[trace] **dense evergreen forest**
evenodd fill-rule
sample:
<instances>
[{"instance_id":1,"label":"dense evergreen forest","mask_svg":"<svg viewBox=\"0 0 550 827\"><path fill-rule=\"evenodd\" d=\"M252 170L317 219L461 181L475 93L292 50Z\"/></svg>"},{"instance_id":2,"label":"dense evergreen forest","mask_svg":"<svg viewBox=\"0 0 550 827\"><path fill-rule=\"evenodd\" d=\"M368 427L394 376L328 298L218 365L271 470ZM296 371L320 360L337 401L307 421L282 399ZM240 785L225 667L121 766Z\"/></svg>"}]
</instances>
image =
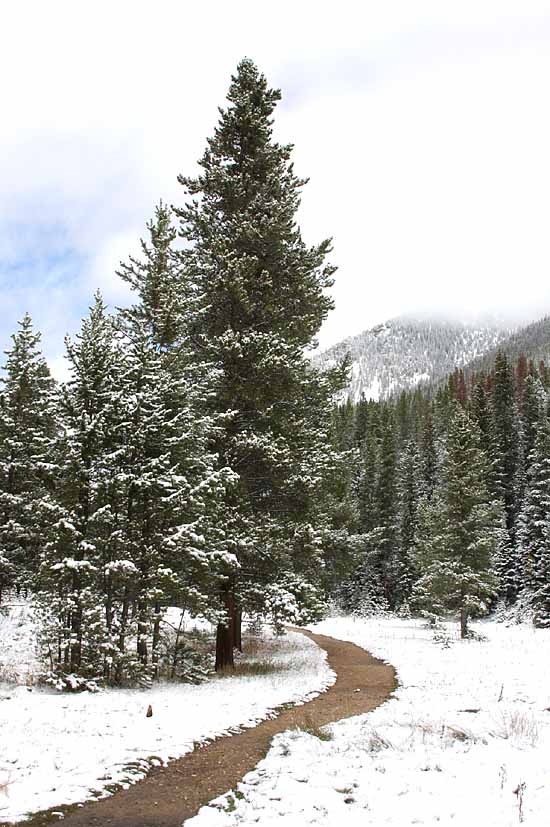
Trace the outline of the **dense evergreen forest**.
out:
<instances>
[{"instance_id":1,"label":"dense evergreen forest","mask_svg":"<svg viewBox=\"0 0 550 827\"><path fill-rule=\"evenodd\" d=\"M346 362L323 370L307 355L332 304L326 293L336 269L328 262L330 240L306 247L295 220L304 181L294 174L290 146L274 142L271 117L280 98L250 60L241 61L195 178L180 176L182 203L170 208L161 201L147 227L140 254L122 263L117 275L131 286L136 301L130 307L110 312L98 292L77 336L65 340L71 378L62 385L52 380L29 315L23 318L8 350L0 402L0 595L13 589L33 596L43 654L51 676L72 675L119 685L185 674L186 647L180 635L167 647L165 609L172 605L217 624L216 669L230 668L241 641L242 616L263 618L278 627L319 617L331 597L346 611L456 612L466 636L468 619L505 605L532 612L536 624L550 626L550 423L548 417L549 369L498 353L493 368L485 373L454 373L444 388L403 393L397 400L335 406L334 400L346 383Z\"/></svg>"},{"instance_id":2,"label":"dense evergreen forest","mask_svg":"<svg viewBox=\"0 0 550 827\"><path fill-rule=\"evenodd\" d=\"M550 371L542 360L536 365L522 354L515 362L499 351L489 372L455 371L439 389L404 392L396 399L383 402L364 401L338 407L334 417L334 428L340 450L356 450L357 464L351 474L351 499L356 512L356 528L365 540L356 571L337 588L338 600L347 611L371 611L380 607L397 611L422 610L436 614L459 612L463 635L467 635L467 618L514 605L518 614L530 613L538 626L550 626L550 431L549 408Z\"/></svg>"}]
</instances>

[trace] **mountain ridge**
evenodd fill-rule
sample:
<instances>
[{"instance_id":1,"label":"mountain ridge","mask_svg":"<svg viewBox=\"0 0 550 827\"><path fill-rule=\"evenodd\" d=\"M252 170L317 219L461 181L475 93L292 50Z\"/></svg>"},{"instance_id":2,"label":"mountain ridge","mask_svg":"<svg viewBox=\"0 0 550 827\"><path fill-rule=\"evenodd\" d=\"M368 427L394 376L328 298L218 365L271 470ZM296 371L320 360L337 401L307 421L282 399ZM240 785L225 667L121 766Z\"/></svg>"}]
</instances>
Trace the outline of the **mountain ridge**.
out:
<instances>
[{"instance_id":1,"label":"mountain ridge","mask_svg":"<svg viewBox=\"0 0 550 827\"><path fill-rule=\"evenodd\" d=\"M504 344L518 329L494 320L482 324L451 320L419 314L418 316L401 316L376 325L369 329L347 338L312 358L316 365L328 368L341 361L348 352L351 358L350 384L339 395L340 402L351 399L355 403L362 399L384 399L402 391L443 379L456 368L464 367Z\"/></svg>"}]
</instances>

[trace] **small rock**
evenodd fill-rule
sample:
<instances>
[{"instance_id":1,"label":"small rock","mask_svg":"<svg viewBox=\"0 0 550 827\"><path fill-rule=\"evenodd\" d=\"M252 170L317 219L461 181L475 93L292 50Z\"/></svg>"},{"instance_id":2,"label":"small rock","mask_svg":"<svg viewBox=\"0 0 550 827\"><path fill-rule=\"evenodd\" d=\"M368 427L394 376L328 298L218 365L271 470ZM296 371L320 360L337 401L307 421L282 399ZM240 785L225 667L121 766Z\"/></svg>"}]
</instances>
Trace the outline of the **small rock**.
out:
<instances>
[{"instance_id":1,"label":"small rock","mask_svg":"<svg viewBox=\"0 0 550 827\"><path fill-rule=\"evenodd\" d=\"M152 717L153 714L152 707L150 704L147 709L146 716L147 718Z\"/></svg>"}]
</instances>

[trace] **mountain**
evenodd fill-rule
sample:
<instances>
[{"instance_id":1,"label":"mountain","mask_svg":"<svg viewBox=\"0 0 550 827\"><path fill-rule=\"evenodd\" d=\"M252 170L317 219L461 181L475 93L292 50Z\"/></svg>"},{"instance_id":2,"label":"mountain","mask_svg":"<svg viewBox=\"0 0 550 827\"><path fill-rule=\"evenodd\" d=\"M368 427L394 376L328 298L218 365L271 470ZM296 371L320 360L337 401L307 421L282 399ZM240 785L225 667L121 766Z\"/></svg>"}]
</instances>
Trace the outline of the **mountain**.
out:
<instances>
[{"instance_id":1,"label":"mountain","mask_svg":"<svg viewBox=\"0 0 550 827\"><path fill-rule=\"evenodd\" d=\"M548 364L550 360L550 315L518 329L502 341L493 346L483 354L475 358L465 366L465 374L469 375L484 370L487 374L493 368L497 351L502 350L514 363L522 353L536 365L542 360Z\"/></svg>"},{"instance_id":2,"label":"mountain","mask_svg":"<svg viewBox=\"0 0 550 827\"><path fill-rule=\"evenodd\" d=\"M348 352L351 358L351 378L349 386L341 394L342 401L348 398L357 403L361 398L382 399L425 382L436 381L452 372L457 367L462 367L497 347L511 336L512 330L496 322L473 324L441 320L400 317L376 326L360 334L346 339L313 358L317 365L329 367L340 362Z\"/></svg>"}]
</instances>

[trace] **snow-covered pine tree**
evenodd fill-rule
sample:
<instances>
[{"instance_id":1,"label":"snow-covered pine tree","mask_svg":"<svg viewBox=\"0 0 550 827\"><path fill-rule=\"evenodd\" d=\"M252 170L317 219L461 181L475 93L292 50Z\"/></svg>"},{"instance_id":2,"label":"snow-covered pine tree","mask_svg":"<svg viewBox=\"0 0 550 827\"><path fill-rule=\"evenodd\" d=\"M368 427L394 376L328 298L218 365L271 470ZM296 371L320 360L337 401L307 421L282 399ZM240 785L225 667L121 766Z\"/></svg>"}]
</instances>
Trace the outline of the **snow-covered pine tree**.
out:
<instances>
[{"instance_id":1,"label":"snow-covered pine tree","mask_svg":"<svg viewBox=\"0 0 550 827\"><path fill-rule=\"evenodd\" d=\"M351 481L350 492L356 503L357 514L356 525L358 533L355 538L355 565L341 577L334 589L335 598L344 611L352 613L372 612L377 604L385 603L379 571L374 584L374 572L370 558L367 537L377 526L377 484L379 447L377 405L369 403L370 411L363 424L364 429L356 475ZM366 403L363 403L358 408L364 415ZM348 532L345 542L349 548L351 538Z\"/></svg>"},{"instance_id":2,"label":"snow-covered pine tree","mask_svg":"<svg viewBox=\"0 0 550 827\"><path fill-rule=\"evenodd\" d=\"M479 429L459 404L455 404L454 411L450 421L444 470L444 485L441 497L437 497L432 504L424 504L419 515L419 527L415 544L415 560L421 575L413 590L413 599L416 604L432 610L456 610L460 612L461 636L466 637L468 617L472 614L486 611L489 601L496 592L497 580L492 570L493 562L503 540L502 509L489 492L487 482L488 470L486 457L480 446Z\"/></svg>"},{"instance_id":3,"label":"snow-covered pine tree","mask_svg":"<svg viewBox=\"0 0 550 827\"><path fill-rule=\"evenodd\" d=\"M420 457L421 485L422 493L430 499L437 483L438 468L437 439L432 411L428 409L423 420L422 424L419 449Z\"/></svg>"},{"instance_id":4,"label":"snow-covered pine tree","mask_svg":"<svg viewBox=\"0 0 550 827\"><path fill-rule=\"evenodd\" d=\"M518 557L519 552L515 531L524 502L529 470L534 454L533 450L539 426L546 413L547 406L545 390L538 376L533 373L526 375L523 379L519 396L521 400L521 412L516 424L517 462L514 484L514 533L507 544L502 558L499 563L499 575L505 588L506 601L510 603L514 602L522 586L521 577L521 567ZM526 366L518 364L518 369L521 376Z\"/></svg>"},{"instance_id":5,"label":"snow-covered pine tree","mask_svg":"<svg viewBox=\"0 0 550 827\"><path fill-rule=\"evenodd\" d=\"M114 481L117 470L118 429L122 404L120 386L122 361L112 319L107 313L102 297L97 293L88 317L83 320L80 332L73 341L66 337L66 350L72 378L62 387L60 409L62 428L59 434L56 449L60 465L47 542L41 555L40 594L43 642L50 652L50 664L54 671L77 672L86 677L103 677L111 679L114 666L116 599L107 567L112 563L120 537Z\"/></svg>"},{"instance_id":6,"label":"snow-covered pine tree","mask_svg":"<svg viewBox=\"0 0 550 827\"><path fill-rule=\"evenodd\" d=\"M189 343L189 333L197 307L193 292L184 281L179 257L173 252L174 233L167 208L161 203L148 227L150 239L142 244L142 258L123 265L120 274L137 293L138 303L120 313L120 328L125 346L121 393L125 411L119 427L120 443L119 468L114 482L119 486L118 499L122 501L120 559L130 561L135 568L134 599L137 628L137 653L143 666L151 662L157 666L160 626L163 610L169 601L193 612L212 610L212 593L220 577L233 573L236 561L228 540L220 510L227 487L235 482L235 474L227 467L220 467L210 446L225 423L220 413L205 411L217 379L211 365L198 362Z\"/></svg>"},{"instance_id":7,"label":"snow-covered pine tree","mask_svg":"<svg viewBox=\"0 0 550 827\"><path fill-rule=\"evenodd\" d=\"M172 214L169 208L161 201L155 210L154 217L147 224L148 240L141 239L141 258L130 256L127 262L121 262L118 274L139 296L139 302L123 315L131 319L134 325L147 330L155 347L164 352L174 351L181 358L181 345L184 332L181 328L189 322L189 315L194 311L193 302L184 280L178 254L174 248L177 232L172 222Z\"/></svg>"},{"instance_id":8,"label":"snow-covered pine tree","mask_svg":"<svg viewBox=\"0 0 550 827\"><path fill-rule=\"evenodd\" d=\"M495 361L491 399L493 417L492 426L492 446L494 491L504 502L506 517L506 526L512 539L514 535L514 519L517 512L516 489L516 477L519 459L518 450L518 414L514 381L514 370L504 352L498 351Z\"/></svg>"},{"instance_id":9,"label":"snow-covered pine tree","mask_svg":"<svg viewBox=\"0 0 550 827\"><path fill-rule=\"evenodd\" d=\"M285 579L289 587L289 606L297 569L301 572L309 566L288 553L289 539L309 521L325 464L327 429L320 419L326 407L318 404L319 394L329 395L334 388L315 371L304 355L333 303L323 292L331 285L334 268L325 264L331 241L307 248L295 220L301 189L306 182L295 175L290 159L292 147L274 142L272 116L281 93L271 88L250 59L242 60L228 92L229 105L221 111L220 120L200 162L201 170L196 178L179 177L191 198L185 207L175 210L181 221L181 234L190 246L182 254L185 268L203 299L203 310L193 332L193 339L222 372L213 401L213 409L220 413L234 412L214 443L222 461L239 473L239 484L226 504L235 510L235 540L241 566L240 575L229 578L221 596L229 615L234 613L235 599L244 608L262 596L263 608L269 613L270 597ZM231 622L218 628L218 668L232 662Z\"/></svg>"},{"instance_id":10,"label":"snow-covered pine tree","mask_svg":"<svg viewBox=\"0 0 550 827\"><path fill-rule=\"evenodd\" d=\"M492 447L492 413L490 406L485 384L485 378L482 374L475 384L471 395L469 411L472 418L476 423L479 429L480 435L481 446L488 456Z\"/></svg>"},{"instance_id":11,"label":"snow-covered pine tree","mask_svg":"<svg viewBox=\"0 0 550 827\"><path fill-rule=\"evenodd\" d=\"M361 446L365 440L370 423L371 415L373 408L372 404L370 400L361 399L356 406L354 417L354 441L356 446Z\"/></svg>"},{"instance_id":12,"label":"snow-covered pine tree","mask_svg":"<svg viewBox=\"0 0 550 827\"><path fill-rule=\"evenodd\" d=\"M57 509L44 555L41 579L44 596L45 635L49 643L54 667L120 683L159 672L159 649L163 613L168 601L192 612L215 613L212 597L218 578L232 570L235 560L229 551L220 512L222 496L235 475L227 469L219 469L209 446L220 421L204 410L214 379L212 370L195 360L186 338L194 303L181 280L181 268L171 246L174 236L169 211L161 204L148 226L149 239L142 243L142 257L122 265L121 273L137 294L137 302L114 318L109 317L99 294L75 342L66 341L72 376L63 393L64 433L60 441L64 459L57 495Z\"/></svg>"},{"instance_id":13,"label":"snow-covered pine tree","mask_svg":"<svg viewBox=\"0 0 550 827\"><path fill-rule=\"evenodd\" d=\"M523 438L525 461L525 474L529 469L531 453L534 447L538 427L542 419L546 412L546 393L543 385L539 377L529 373L525 378L523 388L521 417L523 429Z\"/></svg>"},{"instance_id":14,"label":"snow-covered pine tree","mask_svg":"<svg viewBox=\"0 0 550 827\"><path fill-rule=\"evenodd\" d=\"M416 575L412 556L412 552L417 523L417 513L422 490L419 455L415 441L411 440L404 447L400 455L398 480L399 502L399 543L397 555L397 569L398 575L395 588L396 598L395 602L398 607L408 600Z\"/></svg>"},{"instance_id":15,"label":"snow-covered pine tree","mask_svg":"<svg viewBox=\"0 0 550 827\"><path fill-rule=\"evenodd\" d=\"M398 479L397 458L397 449L394 418L391 409L383 411L381 426L382 430L380 445L376 492L376 502L377 524L369 539L371 563L378 572L382 583L384 595L390 607L395 609L398 599L398 583L400 578L399 551Z\"/></svg>"},{"instance_id":16,"label":"snow-covered pine tree","mask_svg":"<svg viewBox=\"0 0 550 827\"><path fill-rule=\"evenodd\" d=\"M25 589L33 588L39 565L39 556L49 518L49 495L53 487L57 470L52 448L56 432L56 387L39 349L40 334L34 331L30 316L26 313L13 337L13 347L6 352L7 357L0 408L0 545L4 561L2 565L4 589L8 584Z\"/></svg>"},{"instance_id":17,"label":"snow-covered pine tree","mask_svg":"<svg viewBox=\"0 0 550 827\"><path fill-rule=\"evenodd\" d=\"M416 568L420 576L414 586L412 593L412 601L415 606L439 614L444 614L447 610L447 589L441 588L434 575L449 554L446 542L446 504L440 490L433 492L431 498L424 494L419 501L417 511L417 521L411 554Z\"/></svg>"},{"instance_id":18,"label":"snow-covered pine tree","mask_svg":"<svg viewBox=\"0 0 550 827\"><path fill-rule=\"evenodd\" d=\"M529 584L532 591L531 604L534 609L534 624L540 627L550 628L550 516L546 514L543 531L543 540L538 549L530 569Z\"/></svg>"},{"instance_id":19,"label":"snow-covered pine tree","mask_svg":"<svg viewBox=\"0 0 550 827\"><path fill-rule=\"evenodd\" d=\"M535 611L535 621L540 625L549 625L550 621L550 566L549 525L550 503L550 420L545 416L539 421L534 446L530 455L530 466L528 471L524 501L518 520L517 540L519 553L518 572L518 579L525 589L529 600Z\"/></svg>"},{"instance_id":20,"label":"snow-covered pine tree","mask_svg":"<svg viewBox=\"0 0 550 827\"><path fill-rule=\"evenodd\" d=\"M4 593L13 583L16 570L14 565L10 561L7 556L0 551L0 604L1 606Z\"/></svg>"},{"instance_id":21,"label":"snow-covered pine tree","mask_svg":"<svg viewBox=\"0 0 550 827\"><path fill-rule=\"evenodd\" d=\"M377 524L377 498L376 500L379 449L375 417L371 415L361 447L361 459L360 468L355 487L359 519L359 530L363 533L369 533Z\"/></svg>"}]
</instances>

